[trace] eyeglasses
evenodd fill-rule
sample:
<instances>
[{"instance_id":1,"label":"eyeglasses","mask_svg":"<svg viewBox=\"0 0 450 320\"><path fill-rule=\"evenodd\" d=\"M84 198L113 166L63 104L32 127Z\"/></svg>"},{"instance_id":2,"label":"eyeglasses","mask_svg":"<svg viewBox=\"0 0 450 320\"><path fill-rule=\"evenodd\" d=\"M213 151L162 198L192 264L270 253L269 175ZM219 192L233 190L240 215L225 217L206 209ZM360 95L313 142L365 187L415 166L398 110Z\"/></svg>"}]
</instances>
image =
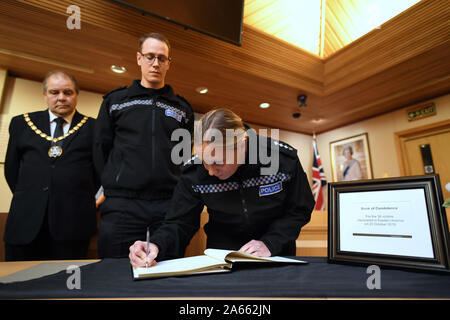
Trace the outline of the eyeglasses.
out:
<instances>
[{"instance_id":1,"label":"eyeglasses","mask_svg":"<svg viewBox=\"0 0 450 320\"><path fill-rule=\"evenodd\" d=\"M159 56L155 56L155 55L151 53L147 53L145 54L141 52L139 52L144 58L145 56L146 62L149 64L153 64L156 58L160 64L163 65L167 65L171 59L163 55Z\"/></svg>"}]
</instances>

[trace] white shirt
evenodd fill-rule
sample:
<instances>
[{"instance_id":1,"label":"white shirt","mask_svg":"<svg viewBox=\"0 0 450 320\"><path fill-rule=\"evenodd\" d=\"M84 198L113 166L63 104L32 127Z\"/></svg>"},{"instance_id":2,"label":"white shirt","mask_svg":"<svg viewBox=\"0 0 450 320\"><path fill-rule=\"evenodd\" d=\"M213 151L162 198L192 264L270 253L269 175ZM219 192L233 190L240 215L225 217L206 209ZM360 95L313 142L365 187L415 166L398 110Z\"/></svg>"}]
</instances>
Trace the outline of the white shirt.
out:
<instances>
[{"instance_id":1,"label":"white shirt","mask_svg":"<svg viewBox=\"0 0 450 320\"><path fill-rule=\"evenodd\" d=\"M63 131L65 135L69 130L75 111L74 109L74 112L71 114L63 118L66 122L67 123L63 124ZM53 121L58 117L49 110L48 110L50 118L50 132L52 137L53 137L55 129L56 129L56 121Z\"/></svg>"}]
</instances>

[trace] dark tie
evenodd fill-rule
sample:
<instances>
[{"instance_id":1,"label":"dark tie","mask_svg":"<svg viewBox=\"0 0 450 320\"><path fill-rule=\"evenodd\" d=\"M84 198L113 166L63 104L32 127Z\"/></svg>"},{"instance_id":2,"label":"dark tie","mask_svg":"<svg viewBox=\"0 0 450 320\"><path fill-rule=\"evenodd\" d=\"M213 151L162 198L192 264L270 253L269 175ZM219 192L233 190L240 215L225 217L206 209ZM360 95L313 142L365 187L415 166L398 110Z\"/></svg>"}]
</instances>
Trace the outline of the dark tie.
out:
<instances>
[{"instance_id":1,"label":"dark tie","mask_svg":"<svg viewBox=\"0 0 450 320\"><path fill-rule=\"evenodd\" d=\"M57 138L64 135L63 126L66 122L63 118L59 117L54 120L56 123L56 127L54 133L53 138ZM62 146L63 142L63 140L60 140L56 142L56 145Z\"/></svg>"}]
</instances>

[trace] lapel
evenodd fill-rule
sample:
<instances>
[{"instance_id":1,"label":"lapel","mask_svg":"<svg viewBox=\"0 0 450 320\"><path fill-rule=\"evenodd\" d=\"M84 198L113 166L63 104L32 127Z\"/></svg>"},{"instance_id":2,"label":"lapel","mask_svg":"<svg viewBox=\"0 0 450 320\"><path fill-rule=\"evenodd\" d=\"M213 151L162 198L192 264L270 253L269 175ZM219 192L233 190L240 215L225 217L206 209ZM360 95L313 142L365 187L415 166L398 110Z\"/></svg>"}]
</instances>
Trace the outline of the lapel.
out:
<instances>
[{"instance_id":1,"label":"lapel","mask_svg":"<svg viewBox=\"0 0 450 320\"><path fill-rule=\"evenodd\" d=\"M50 136L50 117L47 109L44 111L40 111L29 113L30 119L36 127L44 133ZM51 145L51 142L41 137L34 132L33 132L31 128L27 128L32 134L34 138L26 142L32 144L42 150L46 155Z\"/></svg>"},{"instance_id":2,"label":"lapel","mask_svg":"<svg viewBox=\"0 0 450 320\"><path fill-rule=\"evenodd\" d=\"M33 114L30 114L30 118L35 125L39 129L43 132L48 135L50 135L50 117L47 109L44 111L37 112Z\"/></svg>"},{"instance_id":3,"label":"lapel","mask_svg":"<svg viewBox=\"0 0 450 320\"><path fill-rule=\"evenodd\" d=\"M44 133L48 135L50 135L50 117L47 109L44 111L34 112L29 114L31 120L36 127ZM44 139L36 135L40 141L39 145L42 145L47 151L51 144L51 142Z\"/></svg>"},{"instance_id":4,"label":"lapel","mask_svg":"<svg viewBox=\"0 0 450 320\"><path fill-rule=\"evenodd\" d=\"M72 121L69 130L74 128L73 127L76 125L83 119L83 115L81 114L77 111L75 111L75 113L72 119ZM63 139L63 150L65 149L67 150L70 144L76 135L78 135L79 130L77 130L77 131L67 137L68 138Z\"/></svg>"}]
</instances>

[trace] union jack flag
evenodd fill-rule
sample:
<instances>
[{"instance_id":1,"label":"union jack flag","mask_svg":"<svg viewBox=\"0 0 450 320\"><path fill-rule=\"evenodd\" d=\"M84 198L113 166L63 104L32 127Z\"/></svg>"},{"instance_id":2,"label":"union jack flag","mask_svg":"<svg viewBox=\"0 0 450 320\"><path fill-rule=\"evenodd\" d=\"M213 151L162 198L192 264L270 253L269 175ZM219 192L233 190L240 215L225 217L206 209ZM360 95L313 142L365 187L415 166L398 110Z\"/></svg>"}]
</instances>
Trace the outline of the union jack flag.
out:
<instances>
[{"instance_id":1,"label":"union jack flag","mask_svg":"<svg viewBox=\"0 0 450 320\"><path fill-rule=\"evenodd\" d=\"M314 154L312 172L313 185L312 188L313 194L316 202L314 210L325 210L325 202L324 202L322 189L326 186L327 183L325 174L322 165L320 157L318 153L315 139L313 139L313 148Z\"/></svg>"}]
</instances>

